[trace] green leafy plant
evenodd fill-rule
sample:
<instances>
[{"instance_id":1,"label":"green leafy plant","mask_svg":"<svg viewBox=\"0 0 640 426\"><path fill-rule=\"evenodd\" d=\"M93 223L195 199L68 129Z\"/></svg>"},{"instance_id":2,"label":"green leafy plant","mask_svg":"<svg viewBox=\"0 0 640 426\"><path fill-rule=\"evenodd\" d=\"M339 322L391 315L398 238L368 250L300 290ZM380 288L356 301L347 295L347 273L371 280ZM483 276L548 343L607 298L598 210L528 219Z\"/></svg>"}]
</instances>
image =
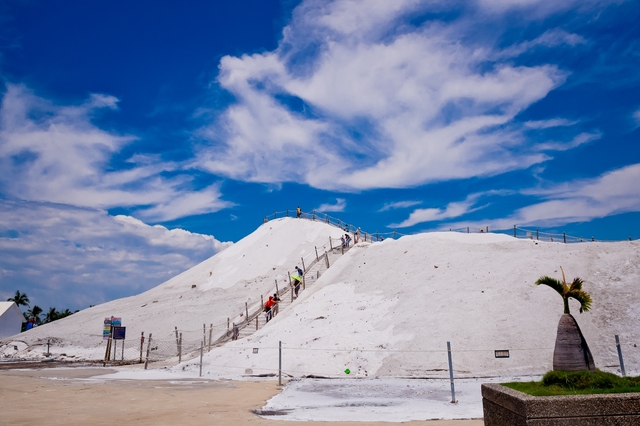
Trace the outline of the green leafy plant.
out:
<instances>
[{"instance_id":1,"label":"green leafy plant","mask_svg":"<svg viewBox=\"0 0 640 426\"><path fill-rule=\"evenodd\" d=\"M562 371L551 371L544 375L541 381L537 382L517 382L505 383L502 385L531 395L538 396L568 395L577 394L627 393L630 392L640 392L640 377L620 377L614 374L596 370L594 372L583 370L570 372Z\"/></svg>"}]
</instances>

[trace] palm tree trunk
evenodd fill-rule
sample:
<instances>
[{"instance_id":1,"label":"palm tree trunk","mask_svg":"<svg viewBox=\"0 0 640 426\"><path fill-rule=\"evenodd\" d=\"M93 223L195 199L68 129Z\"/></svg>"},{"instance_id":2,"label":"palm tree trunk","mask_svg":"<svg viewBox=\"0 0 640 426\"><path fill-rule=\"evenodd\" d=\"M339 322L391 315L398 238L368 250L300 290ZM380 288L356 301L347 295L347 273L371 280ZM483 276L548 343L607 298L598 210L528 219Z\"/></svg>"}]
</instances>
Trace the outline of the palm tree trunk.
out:
<instances>
[{"instance_id":1,"label":"palm tree trunk","mask_svg":"<svg viewBox=\"0 0 640 426\"><path fill-rule=\"evenodd\" d=\"M589 348L574 317L570 314L563 314L559 321L553 359L553 370L571 371L586 370L595 371L595 364Z\"/></svg>"}]
</instances>

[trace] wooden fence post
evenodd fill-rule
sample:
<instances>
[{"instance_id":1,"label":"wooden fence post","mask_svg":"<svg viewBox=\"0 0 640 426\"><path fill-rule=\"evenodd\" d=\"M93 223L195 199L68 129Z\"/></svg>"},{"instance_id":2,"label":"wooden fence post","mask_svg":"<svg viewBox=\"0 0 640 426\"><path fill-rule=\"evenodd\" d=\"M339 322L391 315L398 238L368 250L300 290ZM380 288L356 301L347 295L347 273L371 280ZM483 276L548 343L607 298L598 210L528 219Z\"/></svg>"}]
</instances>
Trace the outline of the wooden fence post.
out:
<instances>
[{"instance_id":1,"label":"wooden fence post","mask_svg":"<svg viewBox=\"0 0 640 426\"><path fill-rule=\"evenodd\" d=\"M203 345L206 345L206 324L203 323L203 343L204 341Z\"/></svg>"},{"instance_id":2,"label":"wooden fence post","mask_svg":"<svg viewBox=\"0 0 640 426\"><path fill-rule=\"evenodd\" d=\"M152 340L152 333L150 333L149 336L147 350L146 354L146 358L144 368L146 370L148 365L150 353L150 348Z\"/></svg>"},{"instance_id":3,"label":"wooden fence post","mask_svg":"<svg viewBox=\"0 0 640 426\"><path fill-rule=\"evenodd\" d=\"M175 333L176 341L176 345L178 345L178 328L179 327L175 326Z\"/></svg>"},{"instance_id":4,"label":"wooden fence post","mask_svg":"<svg viewBox=\"0 0 640 426\"><path fill-rule=\"evenodd\" d=\"M182 353L182 333L180 333L179 338L178 353L179 363L181 363Z\"/></svg>"},{"instance_id":5,"label":"wooden fence post","mask_svg":"<svg viewBox=\"0 0 640 426\"><path fill-rule=\"evenodd\" d=\"M144 338L144 332L141 332L140 352L139 357L139 363L142 363L143 350Z\"/></svg>"},{"instance_id":6,"label":"wooden fence post","mask_svg":"<svg viewBox=\"0 0 640 426\"><path fill-rule=\"evenodd\" d=\"M213 324L210 324L209 337L209 343L208 348L209 352L211 350L212 334L213 328Z\"/></svg>"},{"instance_id":7,"label":"wooden fence post","mask_svg":"<svg viewBox=\"0 0 640 426\"><path fill-rule=\"evenodd\" d=\"M316 261L319 261L319 258L317 248L315 245L314 247L316 255Z\"/></svg>"},{"instance_id":8,"label":"wooden fence post","mask_svg":"<svg viewBox=\"0 0 640 426\"><path fill-rule=\"evenodd\" d=\"M258 330L259 324L259 319L260 315L259 313L256 317L256 330Z\"/></svg>"}]
</instances>

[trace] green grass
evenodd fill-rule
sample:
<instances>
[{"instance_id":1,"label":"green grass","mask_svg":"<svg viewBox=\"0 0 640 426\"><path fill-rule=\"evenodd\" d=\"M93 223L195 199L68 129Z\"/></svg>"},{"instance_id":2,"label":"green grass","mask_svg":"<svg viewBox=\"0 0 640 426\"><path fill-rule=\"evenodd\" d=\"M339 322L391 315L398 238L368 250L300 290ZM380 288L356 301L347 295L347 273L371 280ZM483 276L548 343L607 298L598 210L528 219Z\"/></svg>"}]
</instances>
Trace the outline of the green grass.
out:
<instances>
[{"instance_id":1,"label":"green grass","mask_svg":"<svg viewBox=\"0 0 640 426\"><path fill-rule=\"evenodd\" d=\"M620 377L616 375L597 370L596 372L582 371L571 372L559 371L549 371L543 378L541 382L518 382L504 383L501 385L535 396L571 395L586 394L596 394L640 392L640 377Z\"/></svg>"}]
</instances>

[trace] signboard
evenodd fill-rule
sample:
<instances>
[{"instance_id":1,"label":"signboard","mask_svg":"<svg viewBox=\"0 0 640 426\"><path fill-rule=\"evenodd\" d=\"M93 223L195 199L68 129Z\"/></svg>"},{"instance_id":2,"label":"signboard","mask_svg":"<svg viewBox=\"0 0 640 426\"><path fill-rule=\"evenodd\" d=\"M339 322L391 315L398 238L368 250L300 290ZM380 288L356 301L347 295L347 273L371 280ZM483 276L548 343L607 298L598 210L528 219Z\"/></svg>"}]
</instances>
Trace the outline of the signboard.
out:
<instances>
[{"instance_id":1,"label":"signboard","mask_svg":"<svg viewBox=\"0 0 640 426\"><path fill-rule=\"evenodd\" d=\"M122 318L120 317L115 317L111 316L113 317L108 317L104 319L103 328L103 340L108 340L111 335L112 327L120 327L122 324Z\"/></svg>"},{"instance_id":2,"label":"signboard","mask_svg":"<svg viewBox=\"0 0 640 426\"><path fill-rule=\"evenodd\" d=\"M106 318L104 319L103 334L103 340L108 340L110 336L111 330L111 318Z\"/></svg>"},{"instance_id":3,"label":"signboard","mask_svg":"<svg viewBox=\"0 0 640 426\"><path fill-rule=\"evenodd\" d=\"M113 326L113 329L112 336L114 340L125 340L126 331L126 327L118 326Z\"/></svg>"},{"instance_id":4,"label":"signboard","mask_svg":"<svg viewBox=\"0 0 640 426\"><path fill-rule=\"evenodd\" d=\"M509 358L509 350L495 350L495 358Z\"/></svg>"}]
</instances>

